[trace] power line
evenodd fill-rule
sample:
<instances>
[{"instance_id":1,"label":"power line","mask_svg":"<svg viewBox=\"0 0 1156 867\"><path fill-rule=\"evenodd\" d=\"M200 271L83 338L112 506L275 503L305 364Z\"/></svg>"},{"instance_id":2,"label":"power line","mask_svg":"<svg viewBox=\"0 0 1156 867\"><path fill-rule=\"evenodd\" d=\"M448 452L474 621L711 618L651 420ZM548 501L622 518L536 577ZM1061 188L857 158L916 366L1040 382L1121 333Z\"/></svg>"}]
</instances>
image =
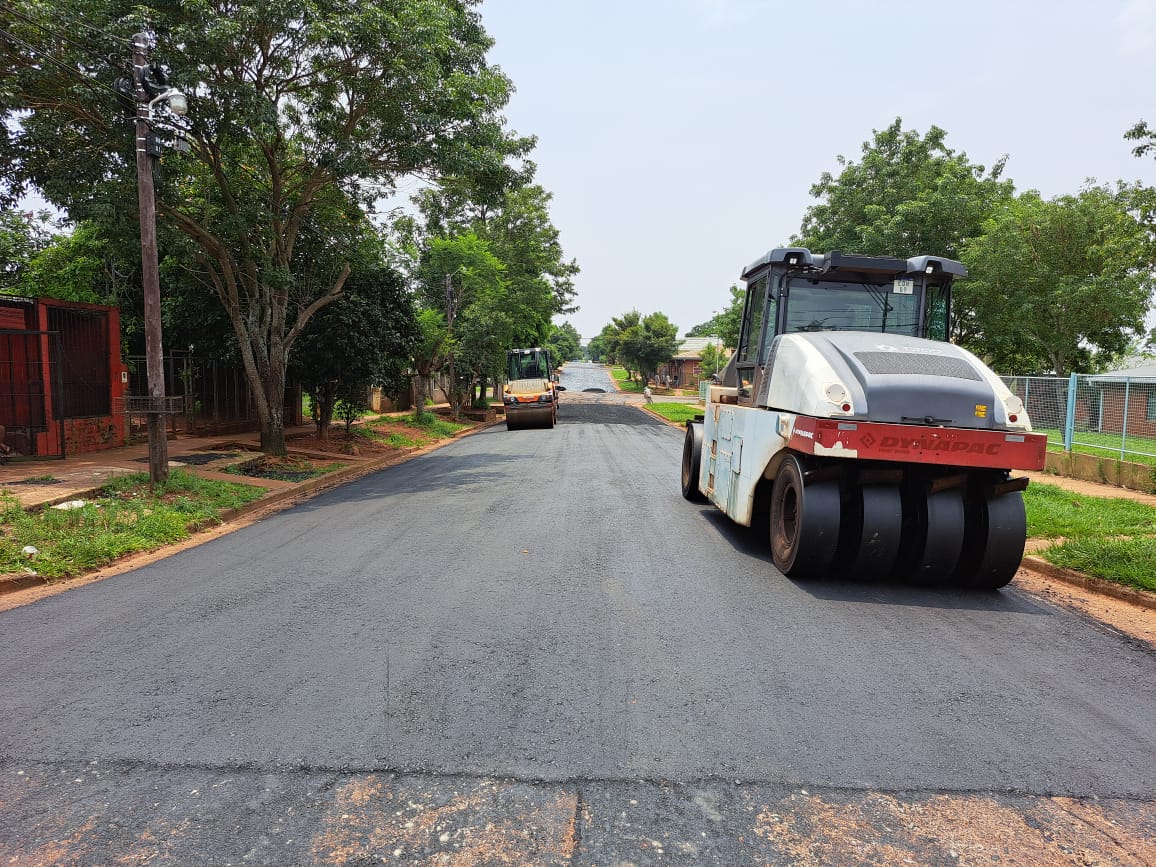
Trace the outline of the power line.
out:
<instances>
[{"instance_id":1,"label":"power line","mask_svg":"<svg viewBox=\"0 0 1156 867\"><path fill-rule=\"evenodd\" d=\"M85 52L91 51L91 47L75 40L69 35L63 32L59 31L27 14L12 7L8 13L18 19L40 30L44 33L50 36L61 40Z\"/></svg>"},{"instance_id":2,"label":"power line","mask_svg":"<svg viewBox=\"0 0 1156 867\"><path fill-rule=\"evenodd\" d=\"M61 19L66 23L120 44L131 45L131 39L112 33L90 24L63 10L53 9L53 18ZM28 12L22 11L18 12L15 8L9 8L9 12L18 16L31 23L33 18Z\"/></svg>"},{"instance_id":3,"label":"power line","mask_svg":"<svg viewBox=\"0 0 1156 867\"><path fill-rule=\"evenodd\" d=\"M75 79L89 87L95 89L103 88L116 95L116 91L109 85L96 79L90 78L84 75L77 69L66 61L60 59L48 52L29 43L0 27L0 35L6 38L15 46L24 48L33 55L38 56L43 60L63 71Z\"/></svg>"}]
</instances>

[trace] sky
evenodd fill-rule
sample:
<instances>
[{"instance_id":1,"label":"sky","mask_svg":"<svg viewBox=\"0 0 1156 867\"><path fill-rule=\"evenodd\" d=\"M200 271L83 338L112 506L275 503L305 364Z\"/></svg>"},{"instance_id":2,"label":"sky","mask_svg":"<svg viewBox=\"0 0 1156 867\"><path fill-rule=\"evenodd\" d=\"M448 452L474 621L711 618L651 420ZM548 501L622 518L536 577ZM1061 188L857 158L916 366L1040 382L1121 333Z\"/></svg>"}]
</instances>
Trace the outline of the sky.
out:
<instances>
[{"instance_id":1,"label":"sky","mask_svg":"<svg viewBox=\"0 0 1156 867\"><path fill-rule=\"evenodd\" d=\"M566 317L586 339L598 334L611 317L633 309L664 312L683 334L724 307L743 267L796 234L813 199L808 192L823 172L839 173L838 155L859 162L862 144L901 116L905 130L945 129L948 146L987 168L1007 154L1004 177L1049 197L1077 193L1087 180L1156 182L1156 159L1134 157L1122 134L1141 118L1156 126L1156 0L911 2L734 0L484 0L480 10L485 28L496 41L489 55L517 87L506 111L510 129L537 136L538 182L554 195L551 212L566 255L582 267L576 281L580 311Z\"/></svg>"}]
</instances>

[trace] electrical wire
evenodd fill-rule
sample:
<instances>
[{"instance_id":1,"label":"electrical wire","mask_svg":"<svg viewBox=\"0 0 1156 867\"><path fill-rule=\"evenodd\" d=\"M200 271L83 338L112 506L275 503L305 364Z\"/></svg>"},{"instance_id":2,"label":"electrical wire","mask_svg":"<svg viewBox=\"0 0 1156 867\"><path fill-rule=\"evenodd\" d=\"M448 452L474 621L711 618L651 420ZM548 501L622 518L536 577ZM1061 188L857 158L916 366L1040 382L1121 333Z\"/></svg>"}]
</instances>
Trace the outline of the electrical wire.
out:
<instances>
[{"instance_id":1,"label":"electrical wire","mask_svg":"<svg viewBox=\"0 0 1156 867\"><path fill-rule=\"evenodd\" d=\"M8 12L17 19L38 29L50 36L65 42L86 53L91 51L92 46L83 44L74 39L69 35L50 26L15 8L10 8Z\"/></svg>"},{"instance_id":2,"label":"electrical wire","mask_svg":"<svg viewBox=\"0 0 1156 867\"><path fill-rule=\"evenodd\" d=\"M85 30L109 40L131 46L132 39L114 34L90 24L63 10L54 9L52 13L54 18L62 20L66 23ZM9 12L18 16L31 23L34 17L30 13L10 8Z\"/></svg>"},{"instance_id":3,"label":"electrical wire","mask_svg":"<svg viewBox=\"0 0 1156 867\"><path fill-rule=\"evenodd\" d=\"M15 46L24 48L33 55L38 56L43 60L63 71L78 81L95 90L104 89L115 95L118 93L109 85L96 79L90 78L84 75L71 64L53 55L49 52L33 45L5 30L0 27L0 36L6 38Z\"/></svg>"}]
</instances>

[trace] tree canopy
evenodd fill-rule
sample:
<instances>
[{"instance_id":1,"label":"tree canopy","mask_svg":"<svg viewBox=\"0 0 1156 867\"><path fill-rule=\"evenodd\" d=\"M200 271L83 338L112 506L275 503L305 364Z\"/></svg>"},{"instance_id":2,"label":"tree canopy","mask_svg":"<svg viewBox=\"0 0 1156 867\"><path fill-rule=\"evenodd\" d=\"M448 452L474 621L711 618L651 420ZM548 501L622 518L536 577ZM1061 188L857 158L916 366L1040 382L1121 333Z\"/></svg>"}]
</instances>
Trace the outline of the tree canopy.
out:
<instances>
[{"instance_id":1,"label":"tree canopy","mask_svg":"<svg viewBox=\"0 0 1156 867\"><path fill-rule=\"evenodd\" d=\"M1001 372L1067 374L1071 372L1094 372L1128 349L1131 340L1141 332L1154 284L1148 234L1128 210L1136 188L1089 187L1078 194L1046 200L1033 191L1008 200L983 224L982 233L965 244L962 253L970 278L955 285L957 303L956 330L958 339Z\"/></svg>"},{"instance_id":2,"label":"tree canopy","mask_svg":"<svg viewBox=\"0 0 1156 867\"><path fill-rule=\"evenodd\" d=\"M101 0L16 0L4 24L20 41L0 41L0 61L7 83L0 91L0 113L4 113L0 183L10 195L32 186L75 219L115 221L135 213L134 139L110 84L124 69L133 30L155 33L155 57L170 66L169 81L190 96L187 132L190 154L166 153L157 184L158 215L190 240L196 277L227 311L261 419L264 450L283 454L283 396L288 355L313 315L340 295L352 268L346 253L371 231L366 217L374 201L405 176L473 178L479 187L503 181L507 158L523 156L533 141L506 133L500 112L511 90L509 79L485 61L492 42L482 28L474 0L397 0L360 7L337 0L250 2L163 0L146 7ZM87 27L62 31L60 22L84 21Z\"/></svg>"},{"instance_id":3,"label":"tree canopy","mask_svg":"<svg viewBox=\"0 0 1156 867\"><path fill-rule=\"evenodd\" d=\"M678 329L662 312L656 312L643 316L638 310L632 310L619 317L614 317L600 334L600 348L604 354L604 358L622 365L631 373L636 372L643 383L654 376L660 365L671 360L679 347Z\"/></svg>"},{"instance_id":4,"label":"tree canopy","mask_svg":"<svg viewBox=\"0 0 1156 867\"><path fill-rule=\"evenodd\" d=\"M1005 162L1002 158L989 171L946 146L946 132L935 125L923 136L912 130L904 131L899 117L887 129L874 131L873 141L863 143L860 163L839 156L840 174L823 173L810 194L821 202L808 208L794 243L822 253L835 250L871 255L909 256L924 254L958 258L964 240L978 235L983 223L999 203L1012 195L1013 183L1001 179Z\"/></svg>"}]
</instances>

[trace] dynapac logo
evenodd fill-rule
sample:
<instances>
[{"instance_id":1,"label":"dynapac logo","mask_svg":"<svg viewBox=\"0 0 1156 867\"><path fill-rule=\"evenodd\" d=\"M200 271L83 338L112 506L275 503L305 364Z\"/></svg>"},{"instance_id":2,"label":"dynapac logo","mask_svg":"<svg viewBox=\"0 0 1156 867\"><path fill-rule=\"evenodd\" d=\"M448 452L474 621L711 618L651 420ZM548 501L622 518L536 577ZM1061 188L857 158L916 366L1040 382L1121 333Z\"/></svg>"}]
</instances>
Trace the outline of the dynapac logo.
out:
<instances>
[{"instance_id":1,"label":"dynapac logo","mask_svg":"<svg viewBox=\"0 0 1156 867\"><path fill-rule=\"evenodd\" d=\"M990 443L958 441L947 442L933 438L911 440L895 436L884 436L880 443L880 449L899 449L908 450L912 449L956 453L983 454L994 456L999 454L1002 448L1002 443Z\"/></svg>"},{"instance_id":2,"label":"dynapac logo","mask_svg":"<svg viewBox=\"0 0 1156 867\"><path fill-rule=\"evenodd\" d=\"M814 432L809 430L800 429L796 429L795 434L801 437L814 440Z\"/></svg>"}]
</instances>

